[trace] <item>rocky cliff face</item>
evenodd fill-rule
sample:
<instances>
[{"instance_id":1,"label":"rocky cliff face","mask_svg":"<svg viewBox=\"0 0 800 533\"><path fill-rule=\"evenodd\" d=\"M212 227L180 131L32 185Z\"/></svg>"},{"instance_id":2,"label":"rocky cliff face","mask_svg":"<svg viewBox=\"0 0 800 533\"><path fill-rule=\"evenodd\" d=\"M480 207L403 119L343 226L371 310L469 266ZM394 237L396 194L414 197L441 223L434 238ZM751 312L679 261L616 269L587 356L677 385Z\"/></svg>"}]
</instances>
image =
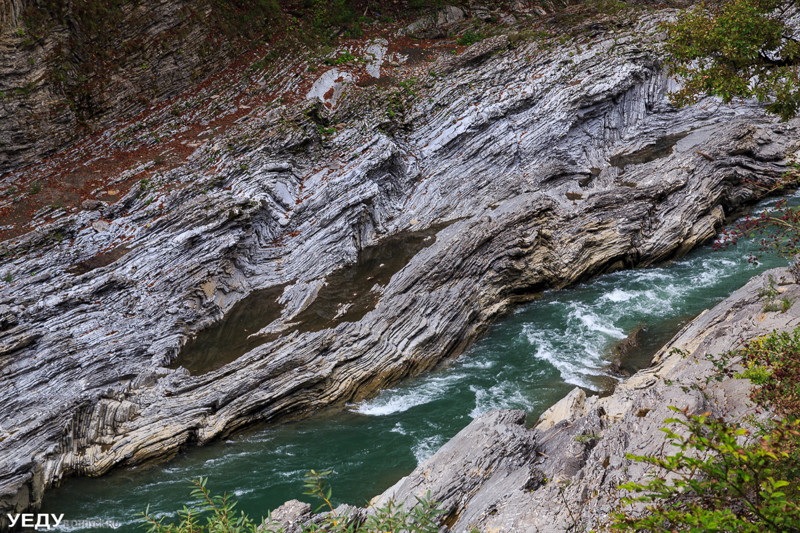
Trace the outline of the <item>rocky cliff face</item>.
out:
<instances>
[{"instance_id":1,"label":"rocky cliff face","mask_svg":"<svg viewBox=\"0 0 800 533\"><path fill-rule=\"evenodd\" d=\"M113 467L173 456L181 447L204 443L250 423L303 416L323 406L359 398L462 351L496 315L540 289L560 287L605 270L648 264L677 255L710 238L726 215L763 194L748 178L775 183L786 170L786 157L794 151L796 123L775 123L748 105L724 107L711 100L678 112L664 97L671 85L648 42L655 18L624 28L608 23L587 28L589 40L556 47L520 40L512 48L503 36L478 43L461 54L422 67L425 78L388 95L378 87L356 88L338 73L313 109L277 104L255 108L224 136L196 149L185 164L153 175L114 204L94 202L78 213L59 216L22 237L5 243L0 294L0 462L0 510L22 509L40 501L43 490L66 475L99 475ZM228 359L201 361L180 347L245 300L261 316L241 336L259 333ZM382 244L388 250L412 250L388 264L368 260ZM328 100L338 86L342 93L335 106ZM355 294L349 293L348 276L359 283ZM513 426L519 415L501 415Z\"/></svg>"},{"instance_id":2,"label":"rocky cliff face","mask_svg":"<svg viewBox=\"0 0 800 533\"><path fill-rule=\"evenodd\" d=\"M667 407L687 408L690 413L710 412L713 416L739 422L754 412L749 398L750 381L726 376L716 381L715 357L740 346L742 341L776 331L790 331L800 325L800 309L795 305L786 312L764 312L764 300L759 294L768 285L768 276L773 276L785 296L796 299L800 294L800 288L785 269L776 269L751 279L749 283L721 303L697 317L655 355L653 365L621 383L610 397L589 396L578 387L544 414L533 428L527 429L524 411L493 411L479 417L410 474L371 502L378 508L391 499L408 507L427 494L442 505L441 523L450 531L531 532L604 531L625 493L616 488L629 481L646 482L652 469L647 465L626 459L626 454L659 455L665 452L664 420L675 415ZM271 517L290 532L312 519L310 506L293 500L276 510ZM353 517L364 516L368 510L343 507L336 511Z\"/></svg>"}]
</instances>

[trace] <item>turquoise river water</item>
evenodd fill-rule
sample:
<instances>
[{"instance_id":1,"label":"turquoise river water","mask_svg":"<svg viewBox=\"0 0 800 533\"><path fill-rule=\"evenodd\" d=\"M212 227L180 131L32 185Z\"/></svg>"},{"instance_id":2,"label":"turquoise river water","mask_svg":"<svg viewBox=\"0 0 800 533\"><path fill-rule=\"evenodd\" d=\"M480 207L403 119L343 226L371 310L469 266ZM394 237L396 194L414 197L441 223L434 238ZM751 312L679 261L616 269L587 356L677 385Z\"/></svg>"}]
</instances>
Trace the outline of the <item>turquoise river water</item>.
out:
<instances>
[{"instance_id":1,"label":"turquoise river water","mask_svg":"<svg viewBox=\"0 0 800 533\"><path fill-rule=\"evenodd\" d=\"M631 362L640 367L646 365L651 355L694 316L725 298L760 271L787 263L783 258L763 255L759 266L748 265L747 258L757 247L752 241L743 241L735 246L716 252L707 244L685 257L656 267L616 272L569 289L544 294L542 298L521 307L492 326L487 334L464 354L428 374L414 378L347 409L326 411L307 420L271 427L256 427L205 447L192 449L168 463L115 471L104 477L70 479L46 494L42 512L64 514L64 520L90 521L61 530L101 532L109 527L86 529L94 521L114 525L118 531L139 531L140 515L147 505L157 517L189 504L190 478L208 476L212 491L233 493L240 508L256 518L290 498L302 498L302 477L310 468L335 470L331 480L335 501L361 505L396 482L481 413L498 408L526 409L531 424L543 411L577 385L596 392L612 380L607 371L609 348L638 328L644 327L643 345Z\"/></svg>"}]
</instances>

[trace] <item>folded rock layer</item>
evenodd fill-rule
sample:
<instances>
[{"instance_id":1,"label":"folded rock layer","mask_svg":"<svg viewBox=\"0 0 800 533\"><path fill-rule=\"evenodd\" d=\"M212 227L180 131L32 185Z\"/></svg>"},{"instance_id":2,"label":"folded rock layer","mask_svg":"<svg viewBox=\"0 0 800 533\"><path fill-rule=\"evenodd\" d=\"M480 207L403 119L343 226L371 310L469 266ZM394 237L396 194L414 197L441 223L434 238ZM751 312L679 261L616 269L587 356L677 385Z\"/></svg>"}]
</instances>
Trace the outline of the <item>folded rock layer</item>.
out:
<instances>
[{"instance_id":1,"label":"folded rock layer","mask_svg":"<svg viewBox=\"0 0 800 533\"><path fill-rule=\"evenodd\" d=\"M321 407L357 399L463 351L492 319L535 292L567 285L606 270L646 265L675 256L711 238L728 215L764 194L752 179L775 184L787 170L786 159L796 150L796 122L782 123L766 118L751 104L723 106L712 100L677 111L665 97L675 83L668 79L649 40L658 17L650 17L627 29L593 26L590 45L571 42L556 48L500 37L474 44L460 60L439 61L391 120L380 87L350 88L339 100L337 110L317 109L337 130L322 134L318 115L287 106L259 109L219 140L198 148L184 165L134 189L116 203L62 217L6 244L0 271L7 281L0 292L0 511L22 510L41 501L43 491L67 475L101 475L112 467L171 457L182 447L205 443L251 423L304 416ZM356 262L360 252L389 237L441 227L387 282L371 287L373 298L350 316L345 300L331 325L313 328L296 321L321 292L336 270ZM277 319L260 327L265 343L206 373L170 368L183 344L255 291L274 288Z\"/></svg>"}]
</instances>

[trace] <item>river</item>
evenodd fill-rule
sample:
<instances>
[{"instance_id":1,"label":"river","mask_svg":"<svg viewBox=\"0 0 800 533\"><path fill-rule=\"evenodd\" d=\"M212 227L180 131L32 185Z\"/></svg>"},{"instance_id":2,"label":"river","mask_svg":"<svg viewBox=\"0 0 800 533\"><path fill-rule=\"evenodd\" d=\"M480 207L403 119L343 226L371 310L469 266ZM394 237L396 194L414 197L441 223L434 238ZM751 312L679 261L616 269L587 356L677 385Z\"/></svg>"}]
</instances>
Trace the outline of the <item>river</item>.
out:
<instances>
[{"instance_id":1,"label":"river","mask_svg":"<svg viewBox=\"0 0 800 533\"><path fill-rule=\"evenodd\" d=\"M64 514L64 520L102 521L116 525L118 531L137 531L141 523L139 516L148 504L157 517L189 504L190 478L209 476L208 486L214 491L233 493L239 508L256 518L291 498L307 499L301 495L303 474L310 469L334 469L331 481L335 501L362 505L406 474L481 413L498 408L526 409L531 424L543 411L577 385L596 392L614 381L607 370L609 348L642 326L644 343L629 360L630 365L642 367L653 353L693 317L731 294L752 276L768 268L787 264L780 256L764 255L758 267L747 263L747 256L757 248L752 240L715 252L710 244L699 248L684 257L656 267L615 272L565 290L549 292L498 321L479 342L459 357L440 366L436 371L414 378L347 409L327 410L307 420L270 427L256 427L205 447L190 449L169 463L118 470L102 478L71 478L45 495L42 512ZM61 530L100 532L113 529L72 526Z\"/></svg>"}]
</instances>

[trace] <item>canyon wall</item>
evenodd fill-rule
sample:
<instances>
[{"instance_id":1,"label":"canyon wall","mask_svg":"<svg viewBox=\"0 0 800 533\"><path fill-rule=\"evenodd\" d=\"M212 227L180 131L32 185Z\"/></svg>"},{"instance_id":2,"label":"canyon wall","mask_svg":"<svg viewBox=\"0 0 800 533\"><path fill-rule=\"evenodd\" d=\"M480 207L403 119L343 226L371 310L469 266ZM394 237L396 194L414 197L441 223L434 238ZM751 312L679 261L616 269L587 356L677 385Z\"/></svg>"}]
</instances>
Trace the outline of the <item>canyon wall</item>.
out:
<instances>
[{"instance_id":1,"label":"canyon wall","mask_svg":"<svg viewBox=\"0 0 800 533\"><path fill-rule=\"evenodd\" d=\"M391 93L376 85L359 86L334 75L342 94L335 105L278 102L251 110L222 135L205 138L183 164L153 173L116 202L98 201L41 223L31 232L2 244L0 305L0 511L11 512L39 504L44 490L67 475L100 475L114 467L173 457L183 447L207 443L251 423L305 416L322 407L358 399L463 351L497 316L541 290L566 286L601 272L664 261L712 238L727 216L765 194L751 179L777 184L797 148L797 121L782 123L765 117L753 103L724 106L711 98L679 111L665 97L674 84L664 73L652 36L662 14L624 23L609 20L586 27L582 37L557 45L499 35L420 67L415 83ZM265 307L265 322L241 335L261 340L230 359L195 368L180 348L249 296ZM362 265L373 246L420 237L412 256L359 273L357 295L334 282ZM228 87L214 96L224 103L241 87ZM501 415L516 425L517 415Z\"/></svg>"}]
</instances>

